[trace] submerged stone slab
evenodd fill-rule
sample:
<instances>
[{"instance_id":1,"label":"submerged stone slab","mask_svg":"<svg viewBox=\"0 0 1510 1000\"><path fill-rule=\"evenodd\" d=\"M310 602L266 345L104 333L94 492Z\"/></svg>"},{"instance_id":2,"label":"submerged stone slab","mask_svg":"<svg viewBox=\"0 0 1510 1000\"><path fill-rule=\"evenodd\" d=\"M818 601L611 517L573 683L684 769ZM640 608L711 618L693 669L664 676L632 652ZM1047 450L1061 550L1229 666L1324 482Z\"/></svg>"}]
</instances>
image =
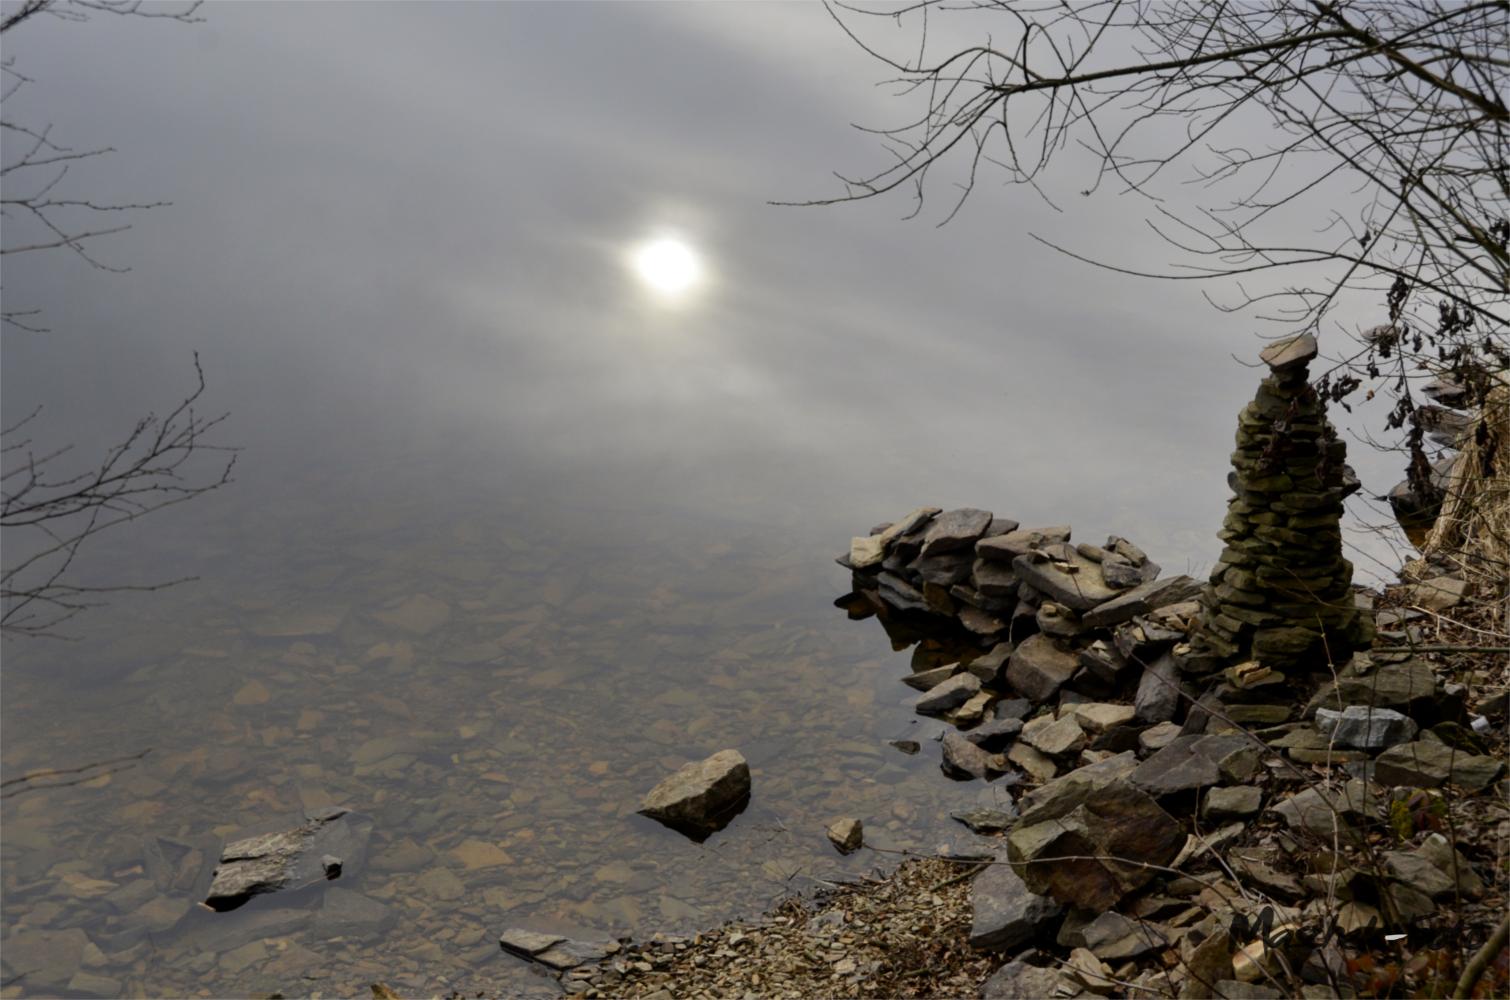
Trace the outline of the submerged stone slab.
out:
<instances>
[{"instance_id":1,"label":"submerged stone slab","mask_svg":"<svg viewBox=\"0 0 1510 1000\"><path fill-rule=\"evenodd\" d=\"M289 814L246 829L223 847L205 903L213 910L223 912L239 908L254 896L303 888L353 873L362 865L373 821L342 807L332 806Z\"/></svg>"},{"instance_id":2,"label":"submerged stone slab","mask_svg":"<svg viewBox=\"0 0 1510 1000\"><path fill-rule=\"evenodd\" d=\"M523 928L508 928L502 932L498 942L503 949L528 958L543 952L567 939L564 935L547 934L533 931Z\"/></svg>"}]
</instances>

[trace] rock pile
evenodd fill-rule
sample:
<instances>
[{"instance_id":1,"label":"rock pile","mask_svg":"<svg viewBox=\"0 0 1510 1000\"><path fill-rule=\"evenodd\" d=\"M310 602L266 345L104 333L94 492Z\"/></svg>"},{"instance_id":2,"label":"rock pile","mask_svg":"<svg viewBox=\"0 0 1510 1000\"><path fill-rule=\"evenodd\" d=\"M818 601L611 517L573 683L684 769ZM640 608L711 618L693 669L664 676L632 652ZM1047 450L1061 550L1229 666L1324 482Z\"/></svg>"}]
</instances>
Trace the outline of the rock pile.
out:
<instances>
[{"instance_id":1,"label":"rock pile","mask_svg":"<svg viewBox=\"0 0 1510 1000\"><path fill-rule=\"evenodd\" d=\"M1308 382L1307 364L1317 353L1315 338L1308 334L1272 344L1260 355L1272 373L1263 380L1255 397L1240 413L1229 481L1235 493L1218 536L1226 545L1201 596L1203 624L1192 645L1230 661L1253 660L1276 670L1346 660L1354 648L1366 647L1372 638L1371 622L1355 605L1351 589L1353 566L1343 558L1339 525L1343 497L1358 486L1345 464L1346 448L1324 414L1322 403Z\"/></svg>"}]
</instances>

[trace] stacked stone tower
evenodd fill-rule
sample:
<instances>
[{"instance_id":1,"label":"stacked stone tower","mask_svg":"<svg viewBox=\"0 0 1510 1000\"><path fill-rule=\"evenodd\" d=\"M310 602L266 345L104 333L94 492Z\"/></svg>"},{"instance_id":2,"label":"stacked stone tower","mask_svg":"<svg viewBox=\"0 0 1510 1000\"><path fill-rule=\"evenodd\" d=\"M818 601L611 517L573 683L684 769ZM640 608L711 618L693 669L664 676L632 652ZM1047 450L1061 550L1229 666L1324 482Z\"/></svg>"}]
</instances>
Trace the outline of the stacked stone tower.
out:
<instances>
[{"instance_id":1,"label":"stacked stone tower","mask_svg":"<svg viewBox=\"0 0 1510 1000\"><path fill-rule=\"evenodd\" d=\"M1230 483L1235 493L1218 536L1226 545L1201 595L1205 621L1191 646L1233 662L1251 660L1273 668L1345 663L1355 649L1371 643L1371 619L1356 608L1351 586L1353 565L1343 557L1339 521L1343 508L1345 443L1339 440L1308 380L1308 364L1317 354L1316 340L1308 334L1272 344L1260 354L1272 373L1262 381L1255 398L1240 412Z\"/></svg>"}]
</instances>

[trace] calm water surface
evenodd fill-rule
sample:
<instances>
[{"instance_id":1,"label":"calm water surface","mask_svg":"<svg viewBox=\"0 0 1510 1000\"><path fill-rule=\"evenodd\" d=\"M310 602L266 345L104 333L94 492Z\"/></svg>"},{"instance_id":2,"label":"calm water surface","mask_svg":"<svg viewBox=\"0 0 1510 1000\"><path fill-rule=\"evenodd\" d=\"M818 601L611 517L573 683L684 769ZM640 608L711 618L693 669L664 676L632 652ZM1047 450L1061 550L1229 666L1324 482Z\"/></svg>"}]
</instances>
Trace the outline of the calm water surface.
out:
<instances>
[{"instance_id":1,"label":"calm water surface","mask_svg":"<svg viewBox=\"0 0 1510 1000\"><path fill-rule=\"evenodd\" d=\"M702 510L615 500L607 482L561 480L537 491L445 477L416 455L347 475L316 467L289 476L277 489L230 490L142 550L101 551L101 558L200 565L205 578L172 591L130 596L79 621L84 642L11 644L6 661L5 776L152 750L139 766L66 789L32 793L5 802L4 916L9 974L62 975L37 952L43 941L74 952L84 931L83 972L118 980L124 995L360 995L374 979L422 990L549 991L553 986L497 952L496 933L514 924L591 934L693 931L891 860L873 852L840 858L822 832L839 816L863 817L873 842L900 850L972 839L947 813L973 802L982 785L951 782L939 772L936 743L912 758L884 744L886 738L932 736L939 727L906 708L908 660L873 622L852 622L832 604L849 579L831 560L847 538L809 525L797 505L730 493ZM315 922L318 896L256 904L225 917L194 909L174 929L142 936L143 907L167 923L191 901L195 864L238 829L297 809L343 804L376 820L366 867L334 884L383 902L395 916L382 930L333 940ZM647 789L685 762L736 747L752 764L753 803L725 830L699 845L633 813ZM142 843L153 835L174 873L155 883ZM224 932L268 908L285 910L265 932ZM65 983L19 979L7 995L55 994Z\"/></svg>"}]
</instances>

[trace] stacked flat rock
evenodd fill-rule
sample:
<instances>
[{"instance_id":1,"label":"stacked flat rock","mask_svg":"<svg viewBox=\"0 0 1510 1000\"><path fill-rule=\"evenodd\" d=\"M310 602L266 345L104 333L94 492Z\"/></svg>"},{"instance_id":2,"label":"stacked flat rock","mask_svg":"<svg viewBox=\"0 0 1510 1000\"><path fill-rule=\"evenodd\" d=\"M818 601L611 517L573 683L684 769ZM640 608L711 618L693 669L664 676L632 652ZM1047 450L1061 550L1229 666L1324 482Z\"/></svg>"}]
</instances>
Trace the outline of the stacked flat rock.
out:
<instances>
[{"instance_id":1,"label":"stacked flat rock","mask_svg":"<svg viewBox=\"0 0 1510 1000\"><path fill-rule=\"evenodd\" d=\"M1324 662L1328 655L1339 664L1372 639L1371 621L1356 608L1351 589L1353 566L1343 557L1339 521L1345 494L1345 443L1338 439L1308 381L1307 365L1317 352L1315 339L1309 334L1271 344L1260 356L1270 369L1253 400L1240 413L1229 483L1235 492L1218 536L1226 545L1201 595L1205 622L1192 645L1230 660L1252 660L1276 668Z\"/></svg>"}]
</instances>

